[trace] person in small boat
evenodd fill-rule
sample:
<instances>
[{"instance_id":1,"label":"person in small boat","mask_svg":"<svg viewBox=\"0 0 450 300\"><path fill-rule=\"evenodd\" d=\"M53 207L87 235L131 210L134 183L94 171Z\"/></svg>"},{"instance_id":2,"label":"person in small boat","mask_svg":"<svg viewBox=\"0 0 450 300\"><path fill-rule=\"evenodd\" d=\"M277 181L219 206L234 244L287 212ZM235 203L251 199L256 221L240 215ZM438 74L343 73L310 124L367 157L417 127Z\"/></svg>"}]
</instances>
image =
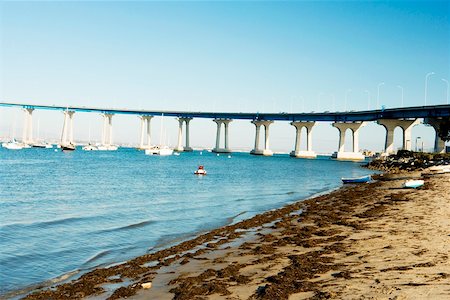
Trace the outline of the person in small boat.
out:
<instances>
[{"instance_id":1,"label":"person in small boat","mask_svg":"<svg viewBox=\"0 0 450 300\"><path fill-rule=\"evenodd\" d=\"M203 165L200 165L196 171L195 170L195 174L199 174L202 175L206 174L206 170L205 170Z\"/></svg>"}]
</instances>

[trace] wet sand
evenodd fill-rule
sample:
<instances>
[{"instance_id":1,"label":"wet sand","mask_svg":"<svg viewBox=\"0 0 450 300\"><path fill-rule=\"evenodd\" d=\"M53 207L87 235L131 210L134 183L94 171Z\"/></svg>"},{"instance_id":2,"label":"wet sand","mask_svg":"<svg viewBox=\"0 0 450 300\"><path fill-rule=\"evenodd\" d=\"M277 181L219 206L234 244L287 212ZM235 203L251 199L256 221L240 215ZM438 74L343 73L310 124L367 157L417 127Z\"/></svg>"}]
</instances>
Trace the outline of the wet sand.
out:
<instances>
[{"instance_id":1,"label":"wet sand","mask_svg":"<svg viewBox=\"0 0 450 300\"><path fill-rule=\"evenodd\" d=\"M115 299L127 297L133 299L324 299L328 298L345 299L450 299L450 174L428 177L424 186L416 190L400 189L404 179L392 180L392 176L383 176L385 180L363 185L345 187L334 192L290 205L229 226L217 229L191 240L161 251L136 258L125 263L107 268L97 269L72 282L30 295L26 299L74 299L86 297L90 299ZM152 287L144 290L141 284L152 282ZM407 177L421 175L408 172Z\"/></svg>"}]
</instances>

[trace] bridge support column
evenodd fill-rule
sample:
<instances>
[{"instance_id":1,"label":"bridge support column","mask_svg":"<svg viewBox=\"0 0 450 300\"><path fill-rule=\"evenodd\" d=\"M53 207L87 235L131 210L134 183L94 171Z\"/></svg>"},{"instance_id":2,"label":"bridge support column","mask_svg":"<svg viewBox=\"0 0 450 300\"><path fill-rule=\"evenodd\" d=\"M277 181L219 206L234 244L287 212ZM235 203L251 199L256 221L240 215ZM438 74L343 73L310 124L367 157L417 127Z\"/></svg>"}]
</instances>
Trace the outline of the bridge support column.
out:
<instances>
[{"instance_id":1,"label":"bridge support column","mask_svg":"<svg viewBox=\"0 0 450 300\"><path fill-rule=\"evenodd\" d=\"M179 125L178 140L178 144L176 148L173 150L180 152L190 152L193 150L192 149L189 145L189 122L193 119L191 118L178 118ZM182 144L183 137L183 121L186 125L186 140L184 148Z\"/></svg>"},{"instance_id":2,"label":"bridge support column","mask_svg":"<svg viewBox=\"0 0 450 300\"><path fill-rule=\"evenodd\" d=\"M117 150L117 147L113 145L112 132L112 120L113 114L107 113L105 113L101 116L103 116L103 121L102 142L102 146L98 147L98 150Z\"/></svg>"},{"instance_id":3,"label":"bridge support column","mask_svg":"<svg viewBox=\"0 0 450 300\"><path fill-rule=\"evenodd\" d=\"M229 123L233 121L230 119L215 119L213 120L217 125L216 141L216 145L215 148L211 151L218 153L230 153L231 151L228 144L229 138L228 139L229 134L228 131L229 127ZM224 124L225 132L225 137L224 148L220 148L221 132L221 128L223 123Z\"/></svg>"},{"instance_id":4,"label":"bridge support column","mask_svg":"<svg viewBox=\"0 0 450 300\"><path fill-rule=\"evenodd\" d=\"M251 123L255 125L256 129L255 141L255 145L254 149L249 153L255 155L271 156L274 154L273 153L270 149L270 142L269 127L273 122L274 121L255 120L251 122ZM259 141L260 129L262 125L264 126L265 130L265 132L264 149L260 149L259 146Z\"/></svg>"},{"instance_id":5,"label":"bridge support column","mask_svg":"<svg viewBox=\"0 0 450 300\"><path fill-rule=\"evenodd\" d=\"M439 136L445 136L450 137L450 118L426 118L425 120L424 118L424 123L431 125L435 130L435 135L434 152L439 153L445 153L446 149L445 145L445 141ZM441 132L445 130L448 132Z\"/></svg>"},{"instance_id":6,"label":"bridge support column","mask_svg":"<svg viewBox=\"0 0 450 300\"><path fill-rule=\"evenodd\" d=\"M418 119L411 120L391 119L381 119L377 120L378 124L383 126L386 130L385 150L385 154L392 154L396 152L394 149L394 131L396 127L400 127L403 131L403 136L402 149L411 151L412 147L411 136L411 132L412 128L419 123Z\"/></svg>"},{"instance_id":7,"label":"bridge support column","mask_svg":"<svg viewBox=\"0 0 450 300\"><path fill-rule=\"evenodd\" d=\"M141 129L140 142L139 149L143 150L151 147L151 120L154 116L138 116L141 120Z\"/></svg>"},{"instance_id":8,"label":"bridge support column","mask_svg":"<svg viewBox=\"0 0 450 300\"><path fill-rule=\"evenodd\" d=\"M61 144L62 146L69 145L75 145L73 135L73 116L75 112L73 111L64 111L64 120L62 134L61 140Z\"/></svg>"},{"instance_id":9,"label":"bridge support column","mask_svg":"<svg viewBox=\"0 0 450 300\"><path fill-rule=\"evenodd\" d=\"M35 109L29 108L25 108L24 111L25 115L24 120L23 132L22 139L22 143L26 145L31 144L33 144L33 129L32 114L34 110Z\"/></svg>"},{"instance_id":10,"label":"bridge support column","mask_svg":"<svg viewBox=\"0 0 450 300\"><path fill-rule=\"evenodd\" d=\"M359 129L365 126L367 124L364 122L355 122L347 123L333 123L332 126L338 129L340 134L338 151L332 154L332 158L340 160L364 160L365 156L359 152ZM345 134L347 129L350 129L352 133L352 152L345 152Z\"/></svg>"},{"instance_id":11,"label":"bridge support column","mask_svg":"<svg viewBox=\"0 0 450 300\"><path fill-rule=\"evenodd\" d=\"M290 156L294 157L303 158L316 158L316 154L312 149L312 130L315 124L315 122L307 122L296 121L289 123L292 125L296 128L296 135L295 150L290 153ZM306 151L301 151L300 149L301 137L301 131L304 126L306 129L307 140Z\"/></svg>"}]
</instances>

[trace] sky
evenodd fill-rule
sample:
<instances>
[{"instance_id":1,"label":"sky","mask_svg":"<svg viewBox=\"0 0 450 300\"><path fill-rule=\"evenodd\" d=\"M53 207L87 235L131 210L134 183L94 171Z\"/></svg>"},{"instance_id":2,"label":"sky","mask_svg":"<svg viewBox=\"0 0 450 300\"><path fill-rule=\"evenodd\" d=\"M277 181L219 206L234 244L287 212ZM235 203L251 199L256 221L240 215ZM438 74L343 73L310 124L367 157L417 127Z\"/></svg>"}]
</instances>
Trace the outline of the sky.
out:
<instances>
[{"instance_id":1,"label":"sky","mask_svg":"<svg viewBox=\"0 0 450 300\"><path fill-rule=\"evenodd\" d=\"M172 110L249 112L296 112L362 110L384 107L401 107L403 90L403 106L418 106L426 104L446 104L449 86L442 79L450 80L450 1L241 1L179 2L127 1L0 1L0 101L40 104L79 105L102 107ZM34 133L42 138L57 139L61 133L63 116L61 112L34 111ZM83 140L100 140L102 121L100 115L81 113L75 115L75 140ZM139 119L131 116L114 116L114 141L124 143L137 143L139 139ZM328 153L338 150L338 130L323 122L316 125L312 146L317 152ZM253 148L255 130L250 121L233 121L230 126L230 146L236 149ZM295 128L286 122L276 122L271 127L271 148L276 151L291 151L295 141ZM195 119L191 122L191 145L213 147L215 143L215 124L211 120ZM21 136L23 113L16 109L0 108L0 137ZM360 147L379 151L384 148L385 128L372 123L361 129ZM420 136L426 148L433 145L434 129L419 124L413 130L413 140ZM172 118L164 118L164 130L171 145L177 141L177 121ZM158 143L161 121L156 118L152 121L154 142ZM401 134L396 129L395 145L400 146ZM427 93L425 97L425 77L429 72Z\"/></svg>"}]
</instances>

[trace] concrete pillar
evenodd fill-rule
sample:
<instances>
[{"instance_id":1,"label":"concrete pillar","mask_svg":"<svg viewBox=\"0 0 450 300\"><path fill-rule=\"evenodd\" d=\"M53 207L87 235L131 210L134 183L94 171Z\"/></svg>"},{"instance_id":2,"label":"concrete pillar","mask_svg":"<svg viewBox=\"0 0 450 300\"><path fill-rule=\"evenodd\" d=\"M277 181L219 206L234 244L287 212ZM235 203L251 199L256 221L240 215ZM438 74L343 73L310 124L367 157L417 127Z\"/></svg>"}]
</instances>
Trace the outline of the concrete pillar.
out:
<instances>
[{"instance_id":1,"label":"concrete pillar","mask_svg":"<svg viewBox=\"0 0 450 300\"><path fill-rule=\"evenodd\" d=\"M265 136L264 151L268 150L270 147L269 130L269 128L270 124L264 124L265 130Z\"/></svg>"},{"instance_id":2,"label":"concrete pillar","mask_svg":"<svg viewBox=\"0 0 450 300\"><path fill-rule=\"evenodd\" d=\"M316 156L315 152L312 151L312 131L315 124L315 122L310 122L309 126L306 126L307 134L307 152L311 153L315 158Z\"/></svg>"},{"instance_id":3,"label":"concrete pillar","mask_svg":"<svg viewBox=\"0 0 450 300\"><path fill-rule=\"evenodd\" d=\"M182 145L183 133L183 125L184 119L182 118L178 118L179 125L178 136L178 143L176 148L175 151L182 152L184 149Z\"/></svg>"},{"instance_id":4,"label":"concrete pillar","mask_svg":"<svg viewBox=\"0 0 450 300\"><path fill-rule=\"evenodd\" d=\"M217 151L219 149L220 145L220 141L221 129L222 121L220 120L214 120L212 121L216 122L217 126L216 139L216 143L215 150Z\"/></svg>"},{"instance_id":5,"label":"concrete pillar","mask_svg":"<svg viewBox=\"0 0 450 300\"><path fill-rule=\"evenodd\" d=\"M113 114L104 113L103 116L104 121L103 124L102 143L102 145L107 147L108 149L112 144L112 118Z\"/></svg>"},{"instance_id":6,"label":"concrete pillar","mask_svg":"<svg viewBox=\"0 0 450 300\"><path fill-rule=\"evenodd\" d=\"M393 119L380 119L376 121L378 124L383 126L386 130L385 149L385 154L391 154L396 152L394 148L394 131L396 127L400 127L403 131L403 138L402 149L407 150L411 150L412 145L411 140L411 132L412 128L419 123L418 119L409 120Z\"/></svg>"},{"instance_id":7,"label":"concrete pillar","mask_svg":"<svg viewBox=\"0 0 450 300\"><path fill-rule=\"evenodd\" d=\"M229 123L233 120L224 120L223 123L224 123L225 131L225 149L227 152L231 152L231 150L229 148Z\"/></svg>"},{"instance_id":8,"label":"concrete pillar","mask_svg":"<svg viewBox=\"0 0 450 300\"><path fill-rule=\"evenodd\" d=\"M25 144L33 144L33 129L32 114L34 110L35 109L29 108L25 108L24 111L25 114L24 118L24 122L22 139L22 143Z\"/></svg>"},{"instance_id":9,"label":"concrete pillar","mask_svg":"<svg viewBox=\"0 0 450 300\"><path fill-rule=\"evenodd\" d=\"M139 149L147 149L151 147L151 120L154 116L139 116L139 117L141 121L141 125L140 142Z\"/></svg>"},{"instance_id":10,"label":"concrete pillar","mask_svg":"<svg viewBox=\"0 0 450 300\"><path fill-rule=\"evenodd\" d=\"M345 139L346 129L344 129L338 128L339 132L339 143L338 152L344 152L345 150Z\"/></svg>"},{"instance_id":11,"label":"concrete pillar","mask_svg":"<svg viewBox=\"0 0 450 300\"><path fill-rule=\"evenodd\" d=\"M344 122L340 123L333 123L332 126L338 129L340 134L339 143L339 147L337 152L333 153L332 157L341 160L364 160L365 156L359 152L359 130L366 125L366 122L350 122L348 123ZM352 151L349 152L345 151L345 136L347 129L350 129L352 134Z\"/></svg>"},{"instance_id":12,"label":"concrete pillar","mask_svg":"<svg viewBox=\"0 0 450 300\"><path fill-rule=\"evenodd\" d=\"M301 135L301 130L302 128L298 126L297 125L296 127L294 122L289 123L294 126L295 126L296 130L295 148L294 149L293 154L291 151L291 156L296 156L294 155L300 151Z\"/></svg>"},{"instance_id":13,"label":"concrete pillar","mask_svg":"<svg viewBox=\"0 0 450 300\"><path fill-rule=\"evenodd\" d=\"M259 146L260 130L261 124L258 124L253 122L251 123L255 124L256 128L255 140L254 151L259 151Z\"/></svg>"},{"instance_id":14,"label":"concrete pillar","mask_svg":"<svg viewBox=\"0 0 450 300\"><path fill-rule=\"evenodd\" d=\"M185 144L184 151L186 152L190 152L194 150L190 147L190 134L189 127L190 121L194 118L184 118L185 122L186 130Z\"/></svg>"},{"instance_id":15,"label":"concrete pillar","mask_svg":"<svg viewBox=\"0 0 450 300\"><path fill-rule=\"evenodd\" d=\"M255 144L255 148L249 154L258 155L270 156L274 154L273 153L270 149L270 142L269 127L273 122L274 121L257 120L252 121L252 122L256 127ZM259 147L259 141L260 129L261 125L264 125L265 131L265 139L264 148L262 151Z\"/></svg>"},{"instance_id":16,"label":"concrete pillar","mask_svg":"<svg viewBox=\"0 0 450 300\"><path fill-rule=\"evenodd\" d=\"M440 130L442 130L441 124L442 125L445 123L450 124L450 118L426 118L425 120L424 118L424 123L432 126L435 130L435 135L434 152L439 153L445 153L446 150L445 141L441 139L440 134ZM450 135L450 132L447 132L442 135Z\"/></svg>"},{"instance_id":17,"label":"concrete pillar","mask_svg":"<svg viewBox=\"0 0 450 300\"><path fill-rule=\"evenodd\" d=\"M139 117L141 121L141 125L140 140L139 149L143 149L144 148L145 130L146 122L146 118L143 116L139 116Z\"/></svg>"},{"instance_id":18,"label":"concrete pillar","mask_svg":"<svg viewBox=\"0 0 450 300\"><path fill-rule=\"evenodd\" d=\"M290 156L300 158L316 158L316 155L314 151L312 151L312 130L315 125L315 122L314 122L293 121L293 122L289 123L296 128L296 135L295 148L290 154ZM306 151L302 151L300 148L301 142L301 131L304 126L306 129Z\"/></svg>"},{"instance_id":19,"label":"concrete pillar","mask_svg":"<svg viewBox=\"0 0 450 300\"><path fill-rule=\"evenodd\" d=\"M113 136L112 119L112 115L108 115L108 126L109 130L108 135L109 139L108 140L108 145L112 145L113 143Z\"/></svg>"},{"instance_id":20,"label":"concrete pillar","mask_svg":"<svg viewBox=\"0 0 450 300\"><path fill-rule=\"evenodd\" d=\"M228 147L228 129L229 123L233 120L229 119L215 119L212 121L216 122L217 126L216 142L216 146L213 150L213 152L220 153L230 153L231 151ZM225 130L225 137L224 148L220 148L221 130L222 124L224 124Z\"/></svg>"},{"instance_id":21,"label":"concrete pillar","mask_svg":"<svg viewBox=\"0 0 450 300\"><path fill-rule=\"evenodd\" d=\"M146 116L145 118L146 120L147 133L146 131L147 139L147 148L150 148L151 146L151 118L152 120L153 116Z\"/></svg>"}]
</instances>

